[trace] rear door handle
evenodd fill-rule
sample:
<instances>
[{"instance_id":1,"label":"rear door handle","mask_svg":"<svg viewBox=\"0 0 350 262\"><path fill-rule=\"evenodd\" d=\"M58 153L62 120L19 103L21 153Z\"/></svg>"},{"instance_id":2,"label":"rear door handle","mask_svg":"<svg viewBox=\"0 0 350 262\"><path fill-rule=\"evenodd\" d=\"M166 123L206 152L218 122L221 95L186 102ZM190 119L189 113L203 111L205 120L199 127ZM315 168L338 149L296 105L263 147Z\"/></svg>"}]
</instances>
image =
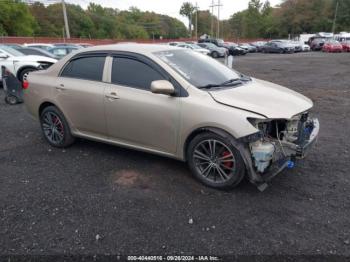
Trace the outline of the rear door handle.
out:
<instances>
[{"instance_id":1,"label":"rear door handle","mask_svg":"<svg viewBox=\"0 0 350 262\"><path fill-rule=\"evenodd\" d=\"M109 93L111 94L106 94L105 96L110 99L112 100L119 99L119 96L114 92Z\"/></svg>"}]
</instances>

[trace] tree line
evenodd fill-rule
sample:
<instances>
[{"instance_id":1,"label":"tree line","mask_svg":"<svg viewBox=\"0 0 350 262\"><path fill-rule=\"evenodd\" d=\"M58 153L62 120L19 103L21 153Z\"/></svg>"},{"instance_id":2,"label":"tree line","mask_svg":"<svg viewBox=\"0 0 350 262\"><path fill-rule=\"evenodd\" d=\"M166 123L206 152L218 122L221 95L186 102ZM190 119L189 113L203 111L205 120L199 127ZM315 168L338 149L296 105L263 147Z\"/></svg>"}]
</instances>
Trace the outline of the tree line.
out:
<instances>
[{"instance_id":1,"label":"tree line","mask_svg":"<svg viewBox=\"0 0 350 262\"><path fill-rule=\"evenodd\" d=\"M283 0L279 6L272 7L269 1L257 0L250 0L247 9L233 14L229 19L220 21L220 37L227 38L271 38L286 37L289 35L294 36L303 33L332 32L335 13L336 17L334 31L337 32L346 31L350 32L350 0ZM217 17L212 15L208 10L203 10L197 11L193 5L189 2L185 2L182 7L180 13L188 18L194 26L194 30L196 30L196 15L197 17L197 31L199 35L208 34L215 36L217 25Z\"/></svg>"},{"instance_id":2,"label":"tree line","mask_svg":"<svg viewBox=\"0 0 350 262\"><path fill-rule=\"evenodd\" d=\"M269 0L250 0L247 9L233 14L229 19L219 21L220 27L220 37L227 38L271 38L293 36L301 33L330 32L334 29L336 32L345 31L350 31L350 0L283 0L281 4L275 7L271 7ZM134 6L124 11L112 8L105 8L100 5L92 3L84 10L78 5L66 4L71 36L79 38L141 39L160 38L174 39L196 35L189 32L188 28L198 32L198 36L207 34L215 36L218 21L216 16L211 14L209 10L198 10L189 2L184 2L178 13L188 18L189 24L187 28L180 20L172 17L151 12L143 12ZM19 0L0 0L0 35L17 36L38 36L61 37L64 32L62 8L61 4L53 4L46 6L38 2L28 5ZM334 24L335 14L336 19Z\"/></svg>"},{"instance_id":3,"label":"tree line","mask_svg":"<svg viewBox=\"0 0 350 262\"><path fill-rule=\"evenodd\" d=\"M72 37L80 38L115 39L157 39L161 37L166 38L178 38L187 36L187 30L184 24L179 20L170 16L157 14L153 12L143 12L135 7L130 7L130 10L123 11L111 8L105 8L98 4L90 3L86 10L82 9L79 5L66 4L67 14L69 22L70 33ZM38 2L28 5L18 0L2 0L0 3L0 35L17 36L35 36L62 37L64 32L62 4L53 4L46 6Z\"/></svg>"}]
</instances>

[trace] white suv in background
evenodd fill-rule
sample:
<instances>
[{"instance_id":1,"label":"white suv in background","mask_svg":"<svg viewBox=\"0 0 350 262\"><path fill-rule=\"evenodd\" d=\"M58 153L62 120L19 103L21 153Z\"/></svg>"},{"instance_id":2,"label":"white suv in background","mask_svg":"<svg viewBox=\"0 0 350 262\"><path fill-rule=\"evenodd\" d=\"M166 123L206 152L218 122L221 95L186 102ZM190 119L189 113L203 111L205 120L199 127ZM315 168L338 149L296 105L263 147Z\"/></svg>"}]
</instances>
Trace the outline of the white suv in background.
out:
<instances>
[{"instance_id":1,"label":"white suv in background","mask_svg":"<svg viewBox=\"0 0 350 262\"><path fill-rule=\"evenodd\" d=\"M0 45L0 70L2 65L4 66L21 81L25 79L29 72L34 71L40 69L45 69L49 67L58 60L50 58L49 57L30 55L27 56L20 52L8 46ZM0 81L2 81L2 77L0 72Z\"/></svg>"}]
</instances>

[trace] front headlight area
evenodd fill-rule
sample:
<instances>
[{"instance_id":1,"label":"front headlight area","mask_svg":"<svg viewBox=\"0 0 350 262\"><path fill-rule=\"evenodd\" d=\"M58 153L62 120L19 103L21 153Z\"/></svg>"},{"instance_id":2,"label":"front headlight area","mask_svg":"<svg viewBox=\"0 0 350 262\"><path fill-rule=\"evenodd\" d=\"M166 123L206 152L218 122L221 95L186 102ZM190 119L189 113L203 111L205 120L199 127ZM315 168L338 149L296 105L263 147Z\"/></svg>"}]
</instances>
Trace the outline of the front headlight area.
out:
<instances>
[{"instance_id":1,"label":"front headlight area","mask_svg":"<svg viewBox=\"0 0 350 262\"><path fill-rule=\"evenodd\" d=\"M257 139L249 141L248 143L252 158L254 164L257 172L262 173L262 174L267 172L272 164L281 161L286 161L296 155L297 149L300 144L303 143L303 136L305 136L304 132L308 118L308 113L303 113L293 117L290 119L258 119L248 118L248 121L258 130L259 130Z\"/></svg>"},{"instance_id":2,"label":"front headlight area","mask_svg":"<svg viewBox=\"0 0 350 262\"><path fill-rule=\"evenodd\" d=\"M38 69L41 70L45 70L49 68L53 63L49 62L38 61L39 65Z\"/></svg>"}]
</instances>

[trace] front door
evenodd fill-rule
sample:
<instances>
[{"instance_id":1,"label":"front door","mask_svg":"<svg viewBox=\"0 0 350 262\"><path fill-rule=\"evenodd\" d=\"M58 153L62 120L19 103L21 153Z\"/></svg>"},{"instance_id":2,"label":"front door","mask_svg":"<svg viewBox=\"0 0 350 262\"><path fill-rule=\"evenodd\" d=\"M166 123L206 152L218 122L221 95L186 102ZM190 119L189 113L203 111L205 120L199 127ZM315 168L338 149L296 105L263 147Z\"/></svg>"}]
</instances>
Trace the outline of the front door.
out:
<instances>
[{"instance_id":1,"label":"front door","mask_svg":"<svg viewBox=\"0 0 350 262\"><path fill-rule=\"evenodd\" d=\"M152 67L152 63L148 63L143 59L127 56L117 56L113 58L111 73L111 85L106 91L105 96L106 114L108 133L111 139L120 142L153 150L165 152L172 154L176 152L176 148L179 126L179 103L180 101L178 97L151 93L150 88L151 82L155 80L163 80L167 78L159 69Z\"/></svg>"}]
</instances>

